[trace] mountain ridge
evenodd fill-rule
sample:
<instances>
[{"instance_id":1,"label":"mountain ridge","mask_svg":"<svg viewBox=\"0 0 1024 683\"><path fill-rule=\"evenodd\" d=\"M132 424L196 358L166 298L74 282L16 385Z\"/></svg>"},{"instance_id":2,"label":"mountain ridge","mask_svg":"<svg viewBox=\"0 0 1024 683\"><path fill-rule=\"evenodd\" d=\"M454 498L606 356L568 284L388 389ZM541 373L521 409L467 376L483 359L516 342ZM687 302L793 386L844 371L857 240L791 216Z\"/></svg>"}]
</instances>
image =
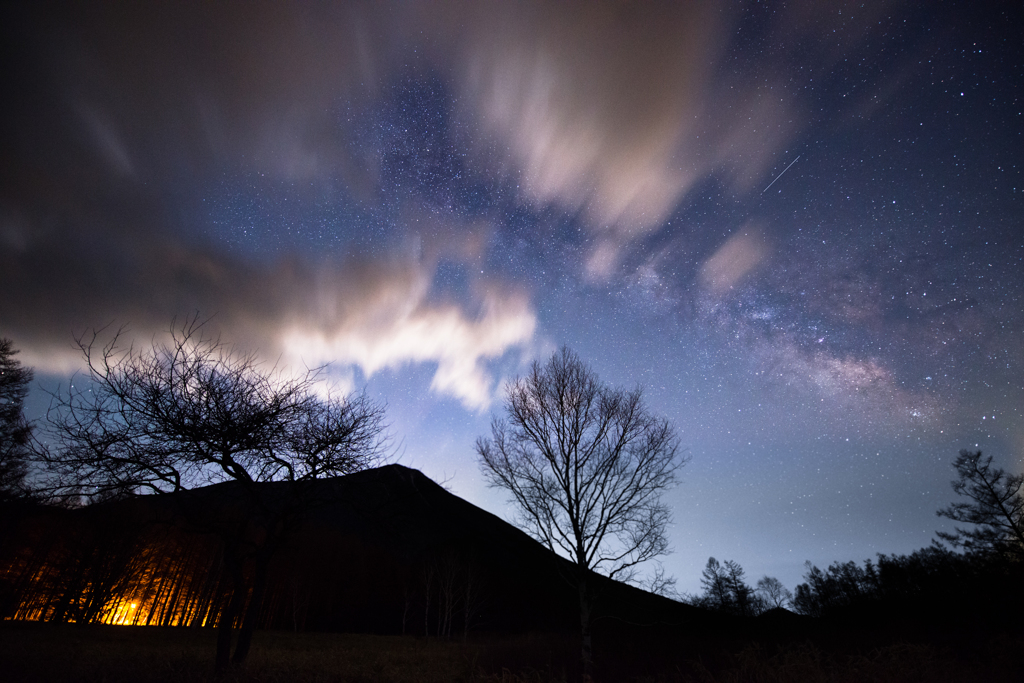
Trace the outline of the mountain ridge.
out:
<instances>
[{"instance_id":1,"label":"mountain ridge","mask_svg":"<svg viewBox=\"0 0 1024 683\"><path fill-rule=\"evenodd\" d=\"M397 463L336 477L302 482L265 482L244 488L239 482L225 482L171 494L150 495L105 502L70 511L43 511L28 527L51 539L46 551L33 549L30 537L23 535L13 566L25 575L46 569L35 596L41 614L58 602L92 602L67 593L80 582L74 574L116 576L103 607L92 611L109 622L117 604L138 604L153 612L143 620L132 614L130 623L205 623L216 611L222 588L217 578L225 528L247 524L259 533L265 520L283 519L282 510L293 510L270 565L268 595L259 620L262 627L385 633L453 634L481 630L510 632L578 630L579 613L575 588L565 579L574 566L507 521L457 496L417 470ZM715 618L704 611L595 575L594 583L601 592L595 616L629 623L704 624Z\"/></svg>"}]
</instances>

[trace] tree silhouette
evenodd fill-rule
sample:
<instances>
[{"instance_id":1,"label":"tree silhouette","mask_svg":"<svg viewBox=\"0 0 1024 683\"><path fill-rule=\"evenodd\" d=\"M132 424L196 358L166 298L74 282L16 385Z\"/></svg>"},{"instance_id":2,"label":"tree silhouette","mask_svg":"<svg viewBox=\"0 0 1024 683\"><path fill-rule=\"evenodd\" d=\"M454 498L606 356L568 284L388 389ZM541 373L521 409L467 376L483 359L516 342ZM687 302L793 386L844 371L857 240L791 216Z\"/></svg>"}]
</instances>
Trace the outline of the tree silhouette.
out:
<instances>
[{"instance_id":1,"label":"tree silhouette","mask_svg":"<svg viewBox=\"0 0 1024 683\"><path fill-rule=\"evenodd\" d=\"M0 338L0 502L26 496L25 480L32 427L24 418L23 405L33 374L31 370L23 367L14 357L18 352L10 339Z\"/></svg>"},{"instance_id":2,"label":"tree silhouette","mask_svg":"<svg viewBox=\"0 0 1024 683\"><path fill-rule=\"evenodd\" d=\"M961 553L937 543L907 555L878 555L876 560L864 560L861 566L854 562L833 562L825 571L807 562L805 582L798 585L792 603L793 609L801 614L847 621L852 618L917 620L933 629L939 624L985 623L988 627L1016 629L1024 599L1020 578L1020 562L1005 554L986 552Z\"/></svg>"},{"instance_id":3,"label":"tree silhouette","mask_svg":"<svg viewBox=\"0 0 1024 683\"><path fill-rule=\"evenodd\" d=\"M956 494L968 498L970 502L957 502L937 511L938 515L959 522L973 524L973 528L956 527L955 532L938 532L938 536L952 545L970 551L988 552L993 551L1005 552L1020 559L1024 559L1024 497L1022 493L1024 474L1012 475L999 468L991 468L992 456L982 457L981 451L971 451L962 449L954 463L959 478L951 483Z\"/></svg>"},{"instance_id":4,"label":"tree silhouette","mask_svg":"<svg viewBox=\"0 0 1024 683\"><path fill-rule=\"evenodd\" d=\"M710 557L702 574L701 582L705 593L696 600L696 604L714 610L745 616L753 616L763 611L762 602L751 587L745 583L745 572L737 562L730 560L720 563L715 557Z\"/></svg>"},{"instance_id":5,"label":"tree silhouette","mask_svg":"<svg viewBox=\"0 0 1024 683\"><path fill-rule=\"evenodd\" d=\"M782 608L793 603L793 593L783 585L777 578L766 575L758 580L755 592L756 595L763 605L765 609Z\"/></svg>"},{"instance_id":6,"label":"tree silhouette","mask_svg":"<svg viewBox=\"0 0 1024 683\"><path fill-rule=\"evenodd\" d=\"M222 510L205 518L189 520L194 528L219 535L223 546L223 572L231 594L218 619L217 668L245 661L262 602L270 559L299 514L311 504L300 483L320 477L343 475L378 464L386 443L383 407L363 396L340 398L316 393L317 369L293 378L261 367L254 354L237 354L218 340L205 336L197 316L170 330L170 342L146 348L122 347L123 327L101 346L97 332L75 340L87 363L87 378L56 394L48 416L54 448L40 454L49 476L47 490L57 498L115 499L141 493L162 494L228 481ZM259 482L292 481L288 494L270 498ZM242 630L231 658L232 630L240 620Z\"/></svg>"},{"instance_id":7,"label":"tree silhouette","mask_svg":"<svg viewBox=\"0 0 1024 683\"><path fill-rule=\"evenodd\" d=\"M641 389L624 391L608 387L571 351L564 347L543 366L535 361L529 373L508 384L504 404L506 417L492 420L491 438L478 438L476 446L488 484L507 490L521 513L518 523L550 549L571 559L575 566L571 579L579 594L584 676L589 676L592 669L591 622L594 593L591 571L626 580L633 578L639 564L668 552L665 530L671 515L660 494L675 483L675 474L682 461L677 458L678 438L668 421L653 416L643 402Z\"/></svg>"}]
</instances>

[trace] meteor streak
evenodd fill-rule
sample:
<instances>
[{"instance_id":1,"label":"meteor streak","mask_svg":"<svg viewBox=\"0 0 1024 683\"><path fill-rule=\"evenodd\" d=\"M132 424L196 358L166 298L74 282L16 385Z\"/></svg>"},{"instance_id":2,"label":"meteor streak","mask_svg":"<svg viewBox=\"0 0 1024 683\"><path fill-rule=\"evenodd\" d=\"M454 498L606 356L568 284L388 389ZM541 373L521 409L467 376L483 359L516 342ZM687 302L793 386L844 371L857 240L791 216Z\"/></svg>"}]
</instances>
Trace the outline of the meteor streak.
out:
<instances>
[{"instance_id":1,"label":"meteor streak","mask_svg":"<svg viewBox=\"0 0 1024 683\"><path fill-rule=\"evenodd\" d=\"M791 168L802 155L798 155L782 172L771 181L767 187L762 190L762 195L768 189L787 171Z\"/></svg>"}]
</instances>

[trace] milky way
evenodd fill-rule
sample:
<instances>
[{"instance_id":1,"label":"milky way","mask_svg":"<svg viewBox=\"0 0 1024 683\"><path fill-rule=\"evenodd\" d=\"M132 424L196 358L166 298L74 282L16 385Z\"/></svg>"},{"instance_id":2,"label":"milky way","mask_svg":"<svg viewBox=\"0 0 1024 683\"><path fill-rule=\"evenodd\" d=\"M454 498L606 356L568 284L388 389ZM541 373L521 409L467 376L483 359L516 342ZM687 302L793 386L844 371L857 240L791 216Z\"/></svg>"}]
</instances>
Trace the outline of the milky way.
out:
<instances>
[{"instance_id":1,"label":"milky way","mask_svg":"<svg viewBox=\"0 0 1024 683\"><path fill-rule=\"evenodd\" d=\"M196 310L223 339L287 366L330 364L330 381L386 399L401 458L486 509L509 516L502 494L483 487L472 446L501 405L501 383L566 343L611 384L643 385L650 408L674 421L690 459L671 498L675 518L666 565L684 591L695 591L708 556L740 561L752 579L771 573L793 587L807 559L819 565L923 547L944 524L933 512L952 500L950 463L960 448L980 448L1016 472L1024 466L1024 59L1021 9L965 3L934 8L910 3L678 3L655 8L633 3L174 3L161 7L103 2L6 8L2 18L4 123L0 139L0 333L13 340L40 379L32 410L42 411L44 392L81 367L70 346L74 334L114 322L146 342Z\"/></svg>"}]
</instances>

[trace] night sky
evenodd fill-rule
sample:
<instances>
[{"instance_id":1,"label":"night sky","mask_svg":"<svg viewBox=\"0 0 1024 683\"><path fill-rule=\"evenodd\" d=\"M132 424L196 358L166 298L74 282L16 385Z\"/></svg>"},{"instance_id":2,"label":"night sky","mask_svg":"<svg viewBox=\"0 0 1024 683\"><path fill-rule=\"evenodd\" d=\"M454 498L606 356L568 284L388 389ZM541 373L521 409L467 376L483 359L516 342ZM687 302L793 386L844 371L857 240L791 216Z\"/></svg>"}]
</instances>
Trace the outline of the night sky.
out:
<instances>
[{"instance_id":1,"label":"night sky","mask_svg":"<svg viewBox=\"0 0 1024 683\"><path fill-rule=\"evenodd\" d=\"M666 569L693 593L708 556L739 561L752 583L766 573L794 588L808 560L819 565L923 548L946 523L934 511L953 501L951 462L961 448L979 448L1013 472L1024 467L1024 27L1020 3L529 3L245 2L19 3L0 14L2 117L0 138L0 335L11 338L38 379L29 414L39 418L51 389L81 366L72 337L96 326L127 324L142 344L197 310L222 339L288 369L329 363L330 381L386 400L399 463L419 469L469 501L510 519L503 493L484 487L473 446L501 405L501 383L567 344L611 385L643 384L650 409L675 423L689 460L669 498L675 514Z\"/></svg>"}]
</instances>

